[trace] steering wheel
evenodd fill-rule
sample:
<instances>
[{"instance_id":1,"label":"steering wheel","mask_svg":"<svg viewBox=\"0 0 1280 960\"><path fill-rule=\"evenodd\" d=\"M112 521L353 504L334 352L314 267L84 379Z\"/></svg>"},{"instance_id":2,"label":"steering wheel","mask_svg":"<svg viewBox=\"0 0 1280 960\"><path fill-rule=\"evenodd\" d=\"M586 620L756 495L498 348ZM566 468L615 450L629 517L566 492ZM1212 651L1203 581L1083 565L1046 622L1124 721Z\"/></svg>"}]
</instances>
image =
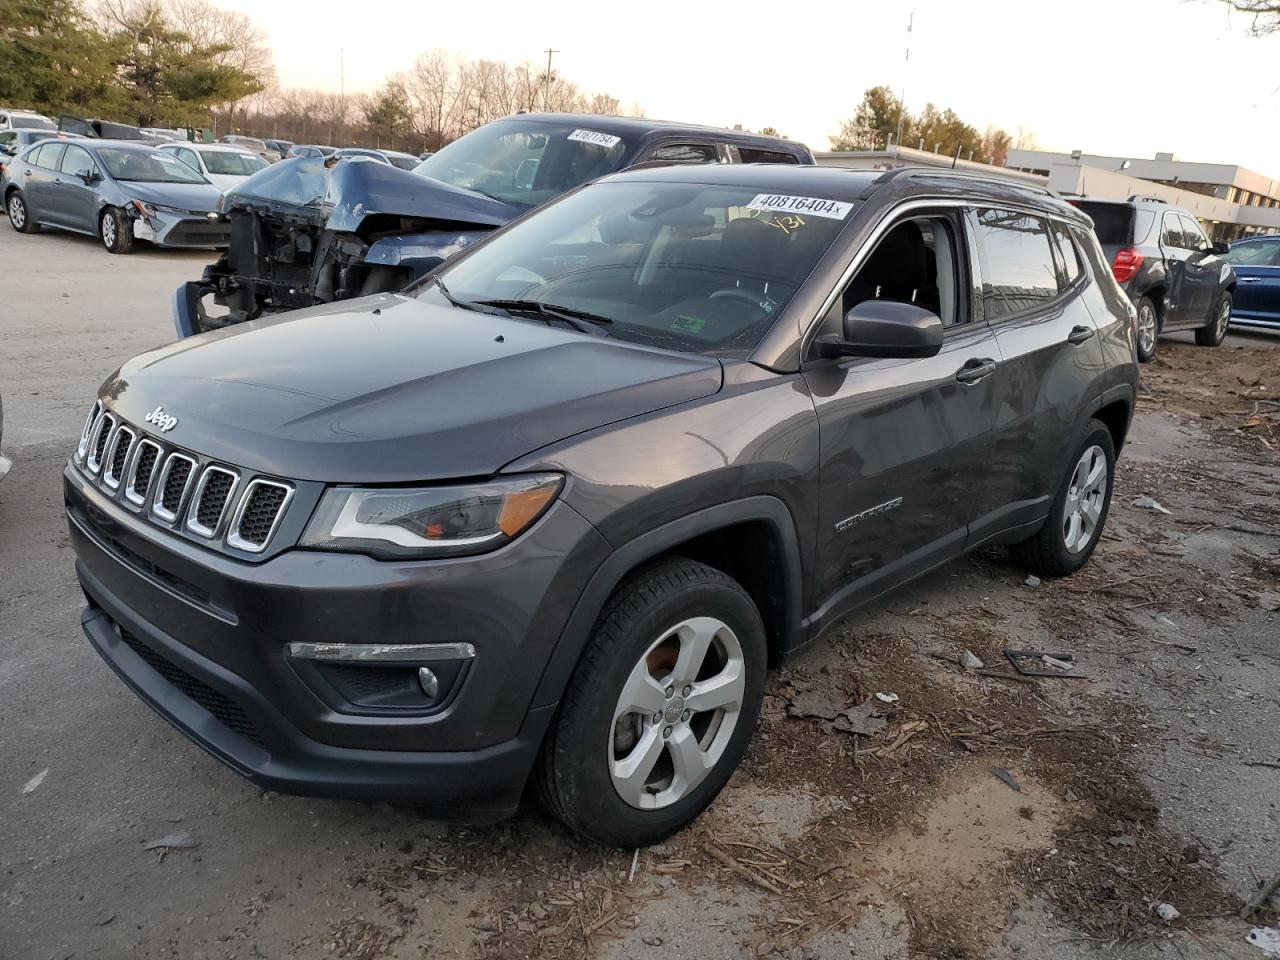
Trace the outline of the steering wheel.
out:
<instances>
[{"instance_id":1,"label":"steering wheel","mask_svg":"<svg viewBox=\"0 0 1280 960\"><path fill-rule=\"evenodd\" d=\"M708 300L736 300L750 305L759 309L764 309L763 302L769 300L766 296L757 291L746 290L741 288L723 288L710 294Z\"/></svg>"}]
</instances>

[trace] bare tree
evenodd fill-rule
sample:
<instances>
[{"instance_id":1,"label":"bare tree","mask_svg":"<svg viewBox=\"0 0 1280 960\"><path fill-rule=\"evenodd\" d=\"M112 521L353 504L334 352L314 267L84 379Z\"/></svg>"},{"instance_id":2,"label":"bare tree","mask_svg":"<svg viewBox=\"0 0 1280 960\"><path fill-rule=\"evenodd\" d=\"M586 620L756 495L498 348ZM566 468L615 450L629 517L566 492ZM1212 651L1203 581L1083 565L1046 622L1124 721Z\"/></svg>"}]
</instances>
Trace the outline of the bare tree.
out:
<instances>
[{"instance_id":1,"label":"bare tree","mask_svg":"<svg viewBox=\"0 0 1280 960\"><path fill-rule=\"evenodd\" d=\"M1252 18L1250 32L1257 36L1280 32L1280 3L1275 0L1221 0L1232 10L1248 15Z\"/></svg>"}]
</instances>

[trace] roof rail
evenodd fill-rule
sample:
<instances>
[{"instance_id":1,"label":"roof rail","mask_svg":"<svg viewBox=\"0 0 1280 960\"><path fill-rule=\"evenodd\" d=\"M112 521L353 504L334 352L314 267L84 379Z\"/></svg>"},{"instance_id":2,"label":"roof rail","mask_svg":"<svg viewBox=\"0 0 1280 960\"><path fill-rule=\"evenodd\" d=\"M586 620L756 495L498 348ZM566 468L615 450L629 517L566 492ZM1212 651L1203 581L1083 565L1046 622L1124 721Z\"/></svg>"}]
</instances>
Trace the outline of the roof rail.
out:
<instances>
[{"instance_id":1,"label":"roof rail","mask_svg":"<svg viewBox=\"0 0 1280 960\"><path fill-rule=\"evenodd\" d=\"M956 177L999 185L1005 187L1014 186L1053 197L1058 195L1046 186L1028 182L1012 177L1005 177L959 168L938 168L930 166L905 166L886 171L874 182L878 184L920 176L929 176Z\"/></svg>"},{"instance_id":2,"label":"roof rail","mask_svg":"<svg viewBox=\"0 0 1280 960\"><path fill-rule=\"evenodd\" d=\"M1130 202L1141 201L1165 204L1167 205L1170 202L1163 198L1154 196L1133 194L1126 199Z\"/></svg>"}]
</instances>

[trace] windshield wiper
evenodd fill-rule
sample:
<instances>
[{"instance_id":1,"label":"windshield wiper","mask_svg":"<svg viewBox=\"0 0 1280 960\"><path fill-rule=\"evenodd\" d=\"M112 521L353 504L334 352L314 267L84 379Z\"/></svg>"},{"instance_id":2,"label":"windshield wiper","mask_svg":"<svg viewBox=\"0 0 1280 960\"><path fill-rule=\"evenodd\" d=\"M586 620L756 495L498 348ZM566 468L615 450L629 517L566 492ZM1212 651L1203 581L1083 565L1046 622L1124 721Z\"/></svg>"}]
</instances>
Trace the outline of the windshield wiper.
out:
<instances>
[{"instance_id":1,"label":"windshield wiper","mask_svg":"<svg viewBox=\"0 0 1280 960\"><path fill-rule=\"evenodd\" d=\"M498 315L493 310L487 309L479 303L460 299L451 294L441 278L437 276L433 278L436 287L452 306L462 309L494 315Z\"/></svg>"},{"instance_id":2,"label":"windshield wiper","mask_svg":"<svg viewBox=\"0 0 1280 960\"><path fill-rule=\"evenodd\" d=\"M499 308L507 311L528 312L562 320L581 332L603 335L608 335L597 328L613 323L611 318L585 311L532 299L489 299L475 302L480 305Z\"/></svg>"}]
</instances>

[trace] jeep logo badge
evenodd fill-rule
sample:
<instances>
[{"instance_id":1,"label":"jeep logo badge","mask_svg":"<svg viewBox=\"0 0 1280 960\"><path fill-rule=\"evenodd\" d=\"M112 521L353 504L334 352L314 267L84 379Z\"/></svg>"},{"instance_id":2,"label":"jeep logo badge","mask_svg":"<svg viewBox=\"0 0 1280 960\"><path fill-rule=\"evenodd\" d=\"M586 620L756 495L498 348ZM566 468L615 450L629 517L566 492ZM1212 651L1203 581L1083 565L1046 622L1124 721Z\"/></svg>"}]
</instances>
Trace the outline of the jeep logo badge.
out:
<instances>
[{"instance_id":1,"label":"jeep logo badge","mask_svg":"<svg viewBox=\"0 0 1280 960\"><path fill-rule=\"evenodd\" d=\"M146 415L145 421L155 426L162 432L167 432L173 429L178 423L178 418L166 413L162 405L158 407Z\"/></svg>"}]
</instances>

